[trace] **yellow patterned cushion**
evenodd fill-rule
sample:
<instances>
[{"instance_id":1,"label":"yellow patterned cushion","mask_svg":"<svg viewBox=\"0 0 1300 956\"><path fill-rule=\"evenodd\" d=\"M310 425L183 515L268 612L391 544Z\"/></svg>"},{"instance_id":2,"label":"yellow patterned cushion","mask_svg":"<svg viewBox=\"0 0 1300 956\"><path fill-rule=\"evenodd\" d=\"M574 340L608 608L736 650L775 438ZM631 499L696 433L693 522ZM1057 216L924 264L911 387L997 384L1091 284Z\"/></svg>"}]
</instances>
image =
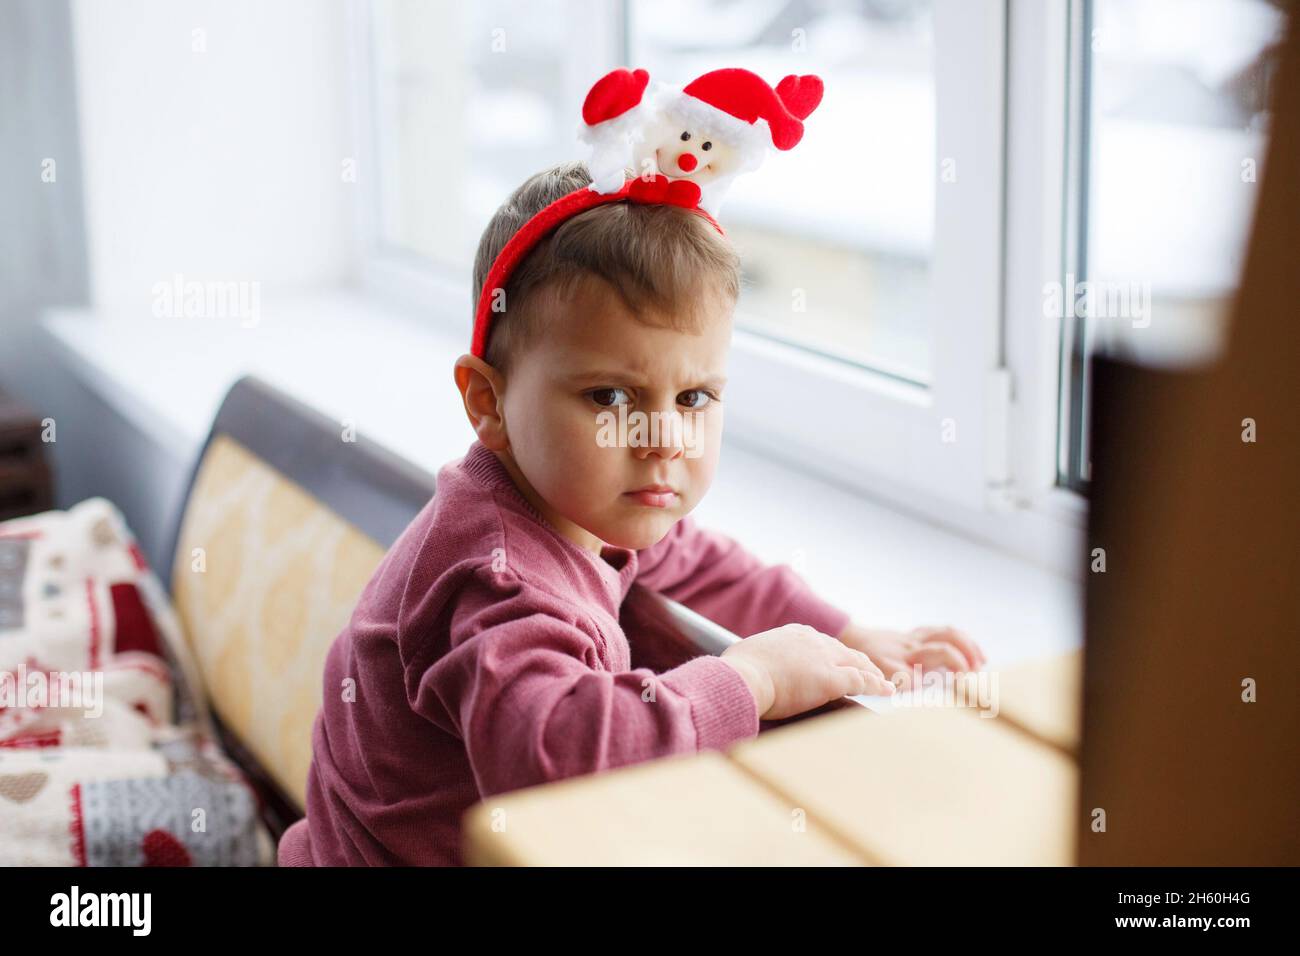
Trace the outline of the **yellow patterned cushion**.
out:
<instances>
[{"instance_id":1,"label":"yellow patterned cushion","mask_svg":"<svg viewBox=\"0 0 1300 956\"><path fill-rule=\"evenodd\" d=\"M215 711L301 809L305 806L305 785L311 757L311 727L320 705L324 660L331 643L349 619L356 601L386 550L230 437L218 434L207 448L188 502L174 559L174 601Z\"/></svg>"}]
</instances>

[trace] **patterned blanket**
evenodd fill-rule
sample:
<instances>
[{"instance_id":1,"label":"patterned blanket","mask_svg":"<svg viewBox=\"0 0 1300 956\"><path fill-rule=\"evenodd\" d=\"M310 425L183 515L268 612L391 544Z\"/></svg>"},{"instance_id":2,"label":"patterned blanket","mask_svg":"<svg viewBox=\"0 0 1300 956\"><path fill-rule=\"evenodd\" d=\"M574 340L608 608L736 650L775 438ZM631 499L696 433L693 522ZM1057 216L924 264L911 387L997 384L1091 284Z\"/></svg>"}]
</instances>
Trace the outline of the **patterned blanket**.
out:
<instances>
[{"instance_id":1,"label":"patterned blanket","mask_svg":"<svg viewBox=\"0 0 1300 956\"><path fill-rule=\"evenodd\" d=\"M254 792L217 745L201 684L166 595L117 509L103 498L91 498L70 509L0 523L0 865L271 865L275 846L260 821Z\"/></svg>"}]
</instances>

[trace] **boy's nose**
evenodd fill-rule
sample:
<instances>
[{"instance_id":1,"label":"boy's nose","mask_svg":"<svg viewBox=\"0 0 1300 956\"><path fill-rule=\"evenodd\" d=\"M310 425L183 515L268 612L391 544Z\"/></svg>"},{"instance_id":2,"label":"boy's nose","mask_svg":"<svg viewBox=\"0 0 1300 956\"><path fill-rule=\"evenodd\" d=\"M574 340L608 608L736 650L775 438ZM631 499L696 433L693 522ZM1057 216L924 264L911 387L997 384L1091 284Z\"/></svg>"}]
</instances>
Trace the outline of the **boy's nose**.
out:
<instances>
[{"instance_id":1,"label":"boy's nose","mask_svg":"<svg viewBox=\"0 0 1300 956\"><path fill-rule=\"evenodd\" d=\"M640 460L646 460L653 456L666 461L671 461L685 456L685 450L680 443L670 444L650 445L636 449L636 457Z\"/></svg>"},{"instance_id":2,"label":"boy's nose","mask_svg":"<svg viewBox=\"0 0 1300 956\"><path fill-rule=\"evenodd\" d=\"M694 155L688 152L682 152L677 158L677 163L680 169L685 172L689 172L695 169L697 165L697 160Z\"/></svg>"}]
</instances>

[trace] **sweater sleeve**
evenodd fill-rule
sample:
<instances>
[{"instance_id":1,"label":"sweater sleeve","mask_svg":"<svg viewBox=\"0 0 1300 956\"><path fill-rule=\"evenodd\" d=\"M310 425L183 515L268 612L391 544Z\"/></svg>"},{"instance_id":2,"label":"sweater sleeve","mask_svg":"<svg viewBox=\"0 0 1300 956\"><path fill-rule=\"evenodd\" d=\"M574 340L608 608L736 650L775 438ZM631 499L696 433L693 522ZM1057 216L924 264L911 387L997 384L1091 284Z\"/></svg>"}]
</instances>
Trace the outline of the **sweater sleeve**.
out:
<instances>
[{"instance_id":1,"label":"sweater sleeve","mask_svg":"<svg viewBox=\"0 0 1300 956\"><path fill-rule=\"evenodd\" d=\"M659 675L645 668L616 673L601 669L598 633L571 606L505 572L481 569L462 590L452 616L449 650L415 677L415 709L458 735L464 742L477 785L484 796L674 754L724 748L758 733L756 702L740 674L714 657L699 658Z\"/></svg>"},{"instance_id":2,"label":"sweater sleeve","mask_svg":"<svg viewBox=\"0 0 1300 956\"><path fill-rule=\"evenodd\" d=\"M679 602L741 636L748 636L790 623L805 624L831 636L838 636L850 621L849 615L818 597L789 565L765 565L730 537L698 527L689 516L679 521L662 541L639 553L637 582Z\"/></svg>"}]
</instances>

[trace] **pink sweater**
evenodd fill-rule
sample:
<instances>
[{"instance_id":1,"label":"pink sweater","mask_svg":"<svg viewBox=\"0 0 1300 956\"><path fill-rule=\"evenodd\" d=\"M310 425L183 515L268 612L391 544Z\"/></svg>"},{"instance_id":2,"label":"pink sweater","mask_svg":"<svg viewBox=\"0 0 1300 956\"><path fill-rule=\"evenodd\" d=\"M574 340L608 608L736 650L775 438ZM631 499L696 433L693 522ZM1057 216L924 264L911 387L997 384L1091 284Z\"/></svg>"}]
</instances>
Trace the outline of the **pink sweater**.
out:
<instances>
[{"instance_id":1,"label":"pink sweater","mask_svg":"<svg viewBox=\"0 0 1300 956\"><path fill-rule=\"evenodd\" d=\"M682 519L660 543L640 552L607 546L599 557L562 538L521 495L495 455L476 441L464 458L440 470L436 494L388 551L326 658L323 704L314 724L306 819L291 826L279 844L280 865L461 864L460 820L467 807L489 795L683 752L722 748L758 733L755 702L740 675L713 656L700 657L660 674L630 667L628 640L618 621L620 605L635 580L746 636L794 621L837 636L849 617L816 597L788 566L764 566L735 542ZM646 680L654 680L654 701L642 700Z\"/></svg>"}]
</instances>

